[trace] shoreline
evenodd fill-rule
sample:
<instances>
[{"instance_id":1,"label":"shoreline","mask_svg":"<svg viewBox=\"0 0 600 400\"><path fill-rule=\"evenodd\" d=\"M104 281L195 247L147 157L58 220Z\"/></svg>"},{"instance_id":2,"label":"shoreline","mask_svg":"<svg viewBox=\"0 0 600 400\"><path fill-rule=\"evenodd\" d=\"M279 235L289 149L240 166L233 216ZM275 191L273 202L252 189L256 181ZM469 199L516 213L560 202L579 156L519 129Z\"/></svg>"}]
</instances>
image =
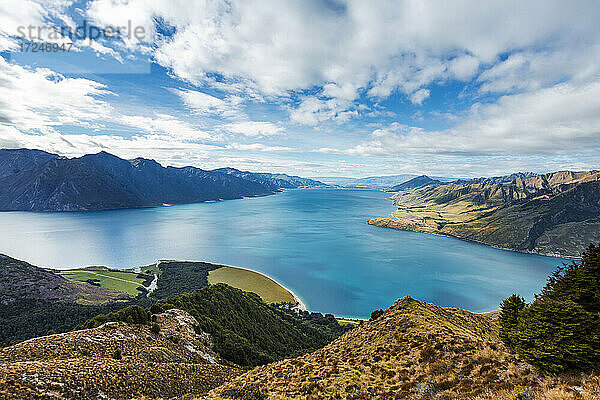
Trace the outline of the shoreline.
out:
<instances>
[{"instance_id":1,"label":"shoreline","mask_svg":"<svg viewBox=\"0 0 600 400\"><path fill-rule=\"evenodd\" d=\"M562 258L570 260L580 260L581 256L574 256L557 253L545 253L533 251L527 251L508 248L486 243L485 242L473 239L465 238L442 232L432 232L386 225L375 223L371 223L371 221L384 219L387 220L393 220L396 218L390 217L378 217L367 220L366 222L370 225L382 228L413 232L433 235L453 238L467 242L474 243L498 249L517 253L543 256L547 257Z\"/></svg>"},{"instance_id":2,"label":"shoreline","mask_svg":"<svg viewBox=\"0 0 600 400\"><path fill-rule=\"evenodd\" d=\"M293 291L272 277L264 273L248 268L225 264L206 261L190 260L159 259L153 264L157 266L162 262L201 262L218 266L218 268L225 267L243 270L255 273L264 277L270 280L288 292L293 298L296 304L293 308L297 308L302 311L309 311L307 307L300 297ZM104 267L120 271L131 271L138 274L144 266L140 266L131 268L117 268L105 266L101 266ZM46 268L52 271L61 272L72 270L80 270L90 267L86 266L87 267L82 267L63 269L48 267ZM155 279L151 284L152 286L156 281L157 276L155 273ZM149 289L141 284L139 285L147 289ZM93 265L97 267L99 265Z\"/></svg>"},{"instance_id":3,"label":"shoreline","mask_svg":"<svg viewBox=\"0 0 600 400\"><path fill-rule=\"evenodd\" d=\"M215 264L215 265L243 270L255 273L260 275L272 281L276 284L281 287L289 293L290 293L296 302L296 307L303 311L308 311L307 307L296 293L279 282L272 277L264 273L248 268L230 265L224 264ZM165 260L159 260L162 261L167 261ZM173 260L168 260L171 261ZM181 260L176 260L179 261Z\"/></svg>"}]
</instances>

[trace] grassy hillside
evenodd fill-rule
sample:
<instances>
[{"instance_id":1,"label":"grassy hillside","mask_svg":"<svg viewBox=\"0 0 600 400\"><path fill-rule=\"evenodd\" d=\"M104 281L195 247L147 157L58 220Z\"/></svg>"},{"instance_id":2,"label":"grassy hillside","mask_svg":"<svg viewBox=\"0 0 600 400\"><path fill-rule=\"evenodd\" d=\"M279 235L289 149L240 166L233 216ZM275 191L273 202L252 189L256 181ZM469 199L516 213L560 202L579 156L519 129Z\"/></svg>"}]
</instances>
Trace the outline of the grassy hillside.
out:
<instances>
[{"instance_id":1,"label":"grassy hillside","mask_svg":"<svg viewBox=\"0 0 600 400\"><path fill-rule=\"evenodd\" d=\"M276 282L266 276L256 272L244 269L232 267L222 267L211 271L208 273L208 281L210 285L214 284L223 283L247 292L252 292L258 294L266 303L290 303L295 304L296 302L292 294Z\"/></svg>"},{"instance_id":2,"label":"grassy hillside","mask_svg":"<svg viewBox=\"0 0 600 400\"><path fill-rule=\"evenodd\" d=\"M58 274L71 281L85 283L126 293L132 296L136 296L142 292L143 285L151 276L143 274L139 274L132 271L110 269L102 266L85 267L87 268L56 271Z\"/></svg>"},{"instance_id":3,"label":"grassy hillside","mask_svg":"<svg viewBox=\"0 0 600 400\"><path fill-rule=\"evenodd\" d=\"M365 322L323 348L312 353L260 367L242 375L211 392L209 398L229 397L283 399L290 398L305 399L328 398L361 399L514 399L518 398L555 399L591 399L598 394L600 379L594 375L567 376L554 378L541 377L532 367L507 351L498 338L498 322L487 316L451 308L443 308L406 297L398 301L374 321Z\"/></svg>"},{"instance_id":4,"label":"grassy hillside","mask_svg":"<svg viewBox=\"0 0 600 400\"><path fill-rule=\"evenodd\" d=\"M115 311L133 302L133 297L122 292L83 283L72 282L53 272L39 268L24 262L0 254L0 323L0 346L38 336L45 335L48 331L65 332L84 322L88 319L98 314Z\"/></svg>"},{"instance_id":5,"label":"grassy hillside","mask_svg":"<svg viewBox=\"0 0 600 400\"><path fill-rule=\"evenodd\" d=\"M396 194L393 198L398 210L392 214L392 218L376 218L369 221L372 225L447 235L513 250L551 255L578 257L586 244L600 240L600 171L591 171L583 173L561 172L533 177L526 179L518 178L510 182L501 183L451 184Z\"/></svg>"}]
</instances>

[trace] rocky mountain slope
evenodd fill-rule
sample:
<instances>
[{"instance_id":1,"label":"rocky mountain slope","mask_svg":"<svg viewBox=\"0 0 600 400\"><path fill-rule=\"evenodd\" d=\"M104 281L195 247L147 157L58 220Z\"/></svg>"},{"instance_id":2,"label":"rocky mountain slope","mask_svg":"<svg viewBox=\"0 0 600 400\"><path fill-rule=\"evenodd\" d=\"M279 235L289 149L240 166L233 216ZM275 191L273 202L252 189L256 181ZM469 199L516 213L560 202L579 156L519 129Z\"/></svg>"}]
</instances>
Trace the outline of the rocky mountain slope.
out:
<instances>
[{"instance_id":1,"label":"rocky mountain slope","mask_svg":"<svg viewBox=\"0 0 600 400\"><path fill-rule=\"evenodd\" d=\"M427 187L411 192L401 192L393 196L394 205L398 206L398 211L393 213L393 218L378 218L370 220L370 224L386 227L449 235L507 249L551 255L578 257L586 244L600 240L600 171L578 172L562 171L528 178L519 177L509 182L483 181L479 183L461 184L453 183L435 187Z\"/></svg>"},{"instance_id":2,"label":"rocky mountain slope","mask_svg":"<svg viewBox=\"0 0 600 400\"><path fill-rule=\"evenodd\" d=\"M220 170L208 171L193 167L176 168L162 166L153 160L141 158L125 160L105 152L70 159L35 150L22 149L12 150L0 149L0 211L14 210L37 211L68 211L125 208L199 202L213 200L260 196L272 194L283 188L312 185L317 185L316 181L282 175L241 173L237 174Z\"/></svg>"},{"instance_id":3,"label":"rocky mountain slope","mask_svg":"<svg viewBox=\"0 0 600 400\"><path fill-rule=\"evenodd\" d=\"M214 337L204 332L202 322L180 309L167 309L153 316L156 326L109 321L95 328L37 338L0 350L0 398L63 399L300 399L340 398L347 399L568 399L596 399L600 394L600 378L595 374L562 375L557 377L543 377L529 365L507 350L498 338L498 322L492 315L475 314L455 308L444 308L405 297L374 319L363 323L314 352L257 367L245 373L234 365L224 361L214 352ZM273 333L263 332L266 340Z\"/></svg>"},{"instance_id":4,"label":"rocky mountain slope","mask_svg":"<svg viewBox=\"0 0 600 400\"><path fill-rule=\"evenodd\" d=\"M199 395L221 384L232 377L240 373L239 369L221 360L211 349L211 337L203 332L196 333L198 322L190 315L180 310L171 310L155 316L158 332L147 325L137 325L120 322L108 322L97 328L41 337L0 350L0 398L43 399L113 399L150 398L169 398L185 395Z\"/></svg>"},{"instance_id":5,"label":"rocky mountain slope","mask_svg":"<svg viewBox=\"0 0 600 400\"><path fill-rule=\"evenodd\" d=\"M497 321L491 317L451 308L443 308L406 297L398 301L375 320L364 323L345 334L322 349L306 355L255 368L214 390L206 398L216 399L223 398L316 399L321 398L372 399L591 399L600 394L598 376L545 378L537 374L532 367L507 351L499 340Z\"/></svg>"},{"instance_id":6,"label":"rocky mountain slope","mask_svg":"<svg viewBox=\"0 0 600 400\"><path fill-rule=\"evenodd\" d=\"M536 176L537 174L530 172L518 172L507 175L491 177L483 177L468 179L459 179L451 183L458 184L480 184L503 183L508 183L514 180L519 178L523 179L527 179Z\"/></svg>"}]
</instances>

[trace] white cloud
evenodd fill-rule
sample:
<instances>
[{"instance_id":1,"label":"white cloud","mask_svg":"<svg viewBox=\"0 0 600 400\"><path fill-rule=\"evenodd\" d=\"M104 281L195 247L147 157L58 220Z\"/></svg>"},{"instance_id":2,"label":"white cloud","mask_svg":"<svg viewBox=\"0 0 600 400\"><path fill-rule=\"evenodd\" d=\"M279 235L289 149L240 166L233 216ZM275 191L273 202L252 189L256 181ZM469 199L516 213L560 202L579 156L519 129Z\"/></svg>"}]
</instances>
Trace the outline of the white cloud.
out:
<instances>
[{"instance_id":1,"label":"white cloud","mask_svg":"<svg viewBox=\"0 0 600 400\"><path fill-rule=\"evenodd\" d=\"M111 146L126 154L136 147L173 160L188 145L204 157L211 151L263 151L265 165L268 151L293 159L293 149L313 147L334 155L311 154L315 157L375 156L385 158L425 157L415 161L450 165L461 157L501 157L509 151L514 157L551 154L553 159L567 153L598 151L600 55L600 3L593 1L562 2L557 0L486 2L471 0L444 2L418 0L365 2L361 0L291 2L275 0L230 1L226 0L92 0L90 4L74 11L101 24L144 26L149 42L126 41L124 45L103 42L89 45L100 55L125 59L143 53L169 69L169 75L198 85L194 89L170 89L181 98L185 111L166 101L158 114L134 115L135 102L124 107L129 115L121 116L115 89L89 79L69 78L45 69L34 69L0 61L0 139L72 149L74 145L87 149ZM0 48L13 47L15 26L70 19L64 12L70 0L22 0L17 7L0 2ZM396 123L375 131L357 119L367 116L383 126L396 116L413 125L426 118L428 127L440 122L452 127L433 131ZM106 132L116 126L123 135L64 135L60 129ZM227 139L238 142L208 150L195 141L222 143ZM290 121L283 121L278 113L270 122L268 115L273 109L288 111ZM270 144L246 143L246 137L268 137ZM175 32L173 36L161 36L156 21ZM286 129L288 122L316 127ZM449 97L460 91L459 103ZM427 98L435 92L435 102ZM285 132L285 142L277 138ZM509 161L497 165L513 166ZM561 165L576 165L563 160Z\"/></svg>"},{"instance_id":2,"label":"white cloud","mask_svg":"<svg viewBox=\"0 0 600 400\"><path fill-rule=\"evenodd\" d=\"M344 99L330 98L332 99L322 99L312 96L307 96L302 99L298 107L290 109L290 117L291 121L301 124L315 126L324 121L329 120L333 120L339 122L344 122L353 117L358 116L358 111L353 109L352 102Z\"/></svg>"},{"instance_id":3,"label":"white cloud","mask_svg":"<svg viewBox=\"0 0 600 400\"><path fill-rule=\"evenodd\" d=\"M41 25L48 14L40 5L33 1L27 0L20 0L17 7L14 2L6 1L0 2L0 51L9 50L16 50L18 43L12 37L20 35L19 27L26 27L30 25L37 26Z\"/></svg>"},{"instance_id":4,"label":"white cloud","mask_svg":"<svg viewBox=\"0 0 600 400\"><path fill-rule=\"evenodd\" d=\"M496 104L476 104L469 114L453 128L441 131L427 131L420 128L394 123L386 128L375 130L362 144L346 149L321 148L319 152L365 156L444 155L464 156L527 155L572 154L579 152L597 151L600 140L600 80L581 86L564 83L541 89L534 92L503 96Z\"/></svg>"},{"instance_id":5,"label":"white cloud","mask_svg":"<svg viewBox=\"0 0 600 400\"><path fill-rule=\"evenodd\" d=\"M268 136L276 135L280 134L284 132L284 128L277 125L273 123L264 121L242 121L223 125L223 128L233 133L241 134L245 136L253 137Z\"/></svg>"},{"instance_id":6,"label":"white cloud","mask_svg":"<svg viewBox=\"0 0 600 400\"><path fill-rule=\"evenodd\" d=\"M214 114L229 118L238 118L242 116L240 106L243 101L241 97L233 95L227 96L223 99L198 91L192 90L188 90L174 89L173 92L180 96L185 105L190 108L195 112L201 114Z\"/></svg>"},{"instance_id":7,"label":"white cloud","mask_svg":"<svg viewBox=\"0 0 600 400\"><path fill-rule=\"evenodd\" d=\"M450 72L459 80L463 81L467 81L471 79L476 73L479 67L480 63L479 59L475 57L468 55L462 55L464 56L457 57L450 62L448 67Z\"/></svg>"},{"instance_id":8,"label":"white cloud","mask_svg":"<svg viewBox=\"0 0 600 400\"><path fill-rule=\"evenodd\" d=\"M216 136L210 133L196 128L189 123L167 114L155 113L154 117L138 116L132 116L126 115L121 117L120 120L123 124L128 125L149 133L160 136L165 135L179 140L188 141L193 141L208 140L213 141L218 139Z\"/></svg>"},{"instance_id":9,"label":"white cloud","mask_svg":"<svg viewBox=\"0 0 600 400\"><path fill-rule=\"evenodd\" d=\"M14 125L21 130L43 130L51 126L68 125L77 125L87 127L93 122L101 123L111 111L112 107L106 102L105 98L112 93L102 84L92 80L80 78L68 78L44 68L29 69L7 62L0 56L0 120L5 123Z\"/></svg>"},{"instance_id":10,"label":"white cloud","mask_svg":"<svg viewBox=\"0 0 600 400\"><path fill-rule=\"evenodd\" d=\"M398 1L378 1L377 5L359 0L335 2L292 2L261 0L235 1L179 1L176 6L169 0L115 2L111 0L94 0L87 13L100 22L117 25L129 19L155 33L153 21L157 18L176 28L175 36L168 38L156 37L155 59L182 79L197 83L215 83L210 74L219 74L237 90L257 91L267 96L288 96L290 91L318 88L315 95L319 101L337 100L337 105L300 104L298 111L291 109L291 119L297 122L312 124L352 112L352 107L344 108L344 101L353 101L363 90L375 98L385 98L397 90L420 103L427 87L435 82L453 79L464 81L499 63L499 57L508 53L521 51L528 61L523 70L534 89L553 82L547 82L543 65L536 65L534 59L544 52L549 54L546 60L572 59L580 62L553 62L554 76L571 77L598 74L600 66L589 47L600 43L596 21L600 15L600 2L579 1L566 7L562 1L509 1L493 3L477 1L441 2L416 0ZM493 91L513 90L515 86L503 82L495 85L490 75L482 80Z\"/></svg>"},{"instance_id":11,"label":"white cloud","mask_svg":"<svg viewBox=\"0 0 600 400\"><path fill-rule=\"evenodd\" d=\"M245 144L235 143L227 144L226 148L228 149L246 151L250 151L273 152L290 152L297 151L297 149L285 146L270 146L259 143Z\"/></svg>"},{"instance_id":12,"label":"white cloud","mask_svg":"<svg viewBox=\"0 0 600 400\"><path fill-rule=\"evenodd\" d=\"M124 158L129 159L139 157L153 158L167 165L188 165L193 164L197 165L199 161L208 159L208 153L222 148L217 146L178 140L168 136L148 135L138 135L128 138L116 135L100 134L96 135L78 134L63 134L52 130L43 135L24 133L12 126L6 127L0 126L0 147L7 148L35 148L62 155L72 157L93 153L105 150Z\"/></svg>"},{"instance_id":13,"label":"white cloud","mask_svg":"<svg viewBox=\"0 0 600 400\"><path fill-rule=\"evenodd\" d=\"M412 103L420 105L422 104L424 100L428 98L431 92L427 89L419 89L410 96L410 99Z\"/></svg>"}]
</instances>

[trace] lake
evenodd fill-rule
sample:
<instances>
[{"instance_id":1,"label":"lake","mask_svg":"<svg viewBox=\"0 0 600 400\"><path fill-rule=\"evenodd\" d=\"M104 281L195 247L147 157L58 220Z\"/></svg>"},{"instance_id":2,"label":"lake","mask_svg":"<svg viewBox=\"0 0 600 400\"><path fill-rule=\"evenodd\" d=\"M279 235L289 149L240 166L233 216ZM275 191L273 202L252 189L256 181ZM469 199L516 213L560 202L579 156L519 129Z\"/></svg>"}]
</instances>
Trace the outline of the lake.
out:
<instances>
[{"instance_id":1,"label":"lake","mask_svg":"<svg viewBox=\"0 0 600 400\"><path fill-rule=\"evenodd\" d=\"M126 268L154 263L159 259L197 260L245 267L268 274L296 293L311 310L351 317L368 317L373 309L389 307L397 298L409 295L419 300L481 312L497 309L500 300L515 292L530 300L543 285L549 273L565 259L510 252L447 237L370 226L366 222L369 218L389 216L394 208L386 193L374 190L300 189L266 197L152 208L62 213L0 212L0 252L36 265L64 269L92 265Z\"/></svg>"}]
</instances>

